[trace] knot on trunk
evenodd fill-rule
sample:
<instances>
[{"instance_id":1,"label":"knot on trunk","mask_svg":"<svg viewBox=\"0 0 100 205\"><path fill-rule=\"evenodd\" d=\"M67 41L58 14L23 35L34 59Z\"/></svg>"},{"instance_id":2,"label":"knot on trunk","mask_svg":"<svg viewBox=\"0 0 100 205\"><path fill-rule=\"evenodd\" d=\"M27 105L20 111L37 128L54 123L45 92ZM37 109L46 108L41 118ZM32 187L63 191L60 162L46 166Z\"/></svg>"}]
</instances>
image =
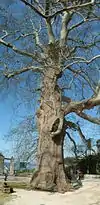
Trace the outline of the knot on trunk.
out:
<instances>
[{"instance_id":1,"label":"knot on trunk","mask_svg":"<svg viewBox=\"0 0 100 205\"><path fill-rule=\"evenodd\" d=\"M50 130L51 136L54 137L59 134L60 134L61 131L63 127L63 118L60 118L56 116L55 118L54 116L52 120L51 118L51 123Z\"/></svg>"},{"instance_id":2,"label":"knot on trunk","mask_svg":"<svg viewBox=\"0 0 100 205\"><path fill-rule=\"evenodd\" d=\"M51 132L56 132L58 130L59 122L60 124L60 119L58 117L54 122L52 126L52 128Z\"/></svg>"}]
</instances>

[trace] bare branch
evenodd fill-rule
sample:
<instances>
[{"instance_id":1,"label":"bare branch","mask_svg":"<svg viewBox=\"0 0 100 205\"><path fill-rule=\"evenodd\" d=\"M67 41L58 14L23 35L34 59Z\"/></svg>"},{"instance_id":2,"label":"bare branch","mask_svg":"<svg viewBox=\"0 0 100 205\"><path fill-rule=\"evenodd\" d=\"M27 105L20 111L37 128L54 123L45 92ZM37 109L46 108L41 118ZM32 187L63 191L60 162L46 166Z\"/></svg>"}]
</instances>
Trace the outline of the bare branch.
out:
<instances>
[{"instance_id":1,"label":"bare branch","mask_svg":"<svg viewBox=\"0 0 100 205\"><path fill-rule=\"evenodd\" d=\"M78 157L77 154L77 146L75 142L75 141L67 131L66 133L67 135L69 139L70 139L74 146L74 152L76 159Z\"/></svg>"},{"instance_id":2,"label":"bare branch","mask_svg":"<svg viewBox=\"0 0 100 205\"><path fill-rule=\"evenodd\" d=\"M72 26L68 29L68 33L74 29L80 26L84 23L85 23L93 21L100 20L99 16L98 18L88 19L89 18L84 18L83 20L76 24Z\"/></svg>"},{"instance_id":3,"label":"bare branch","mask_svg":"<svg viewBox=\"0 0 100 205\"><path fill-rule=\"evenodd\" d=\"M100 55L97 55L95 56L89 60L86 59L82 57L71 57L69 60L73 59L71 60L75 59L79 59L75 61L74 60L71 64L70 62L67 66L65 66L63 70L64 70L71 66L75 64L84 63L89 64L93 62L95 60L99 58L100 58Z\"/></svg>"},{"instance_id":4,"label":"bare branch","mask_svg":"<svg viewBox=\"0 0 100 205\"><path fill-rule=\"evenodd\" d=\"M86 145L87 147L87 139L86 139L84 134L83 134L81 129L78 123L77 128L77 130L82 140Z\"/></svg>"},{"instance_id":5,"label":"bare branch","mask_svg":"<svg viewBox=\"0 0 100 205\"><path fill-rule=\"evenodd\" d=\"M55 43L55 39L54 34L52 29L51 20L48 18L46 21L48 34L49 38L49 45L50 43L54 44Z\"/></svg>"},{"instance_id":6,"label":"bare branch","mask_svg":"<svg viewBox=\"0 0 100 205\"><path fill-rule=\"evenodd\" d=\"M40 11L40 10L35 7L27 1L25 0L19 0L22 2L26 5L28 6L38 14L42 17L45 18L47 17L41 12Z\"/></svg>"},{"instance_id":7,"label":"bare branch","mask_svg":"<svg viewBox=\"0 0 100 205\"><path fill-rule=\"evenodd\" d=\"M72 129L75 131L77 130L77 124L71 121L65 120L64 118L64 127L66 131L67 128Z\"/></svg>"},{"instance_id":8,"label":"bare branch","mask_svg":"<svg viewBox=\"0 0 100 205\"><path fill-rule=\"evenodd\" d=\"M81 112L80 114L78 111L77 115L84 119L89 121L95 124L96 124L100 125L100 119L91 117L91 116L86 114L86 113Z\"/></svg>"},{"instance_id":9,"label":"bare branch","mask_svg":"<svg viewBox=\"0 0 100 205\"><path fill-rule=\"evenodd\" d=\"M91 138L87 139L86 138L81 129L79 125L78 123L77 130L82 140L85 144L87 148L87 150L90 150L94 152L95 154L95 150L92 148L91 143Z\"/></svg>"},{"instance_id":10,"label":"bare branch","mask_svg":"<svg viewBox=\"0 0 100 205\"><path fill-rule=\"evenodd\" d=\"M10 34L5 30L2 31L5 33L2 37L2 39L3 39L9 36Z\"/></svg>"},{"instance_id":11,"label":"bare branch","mask_svg":"<svg viewBox=\"0 0 100 205\"><path fill-rule=\"evenodd\" d=\"M83 20L76 24L72 26L68 29L68 33L69 32L76 28L80 26L85 22L86 22L86 19Z\"/></svg>"},{"instance_id":12,"label":"bare branch","mask_svg":"<svg viewBox=\"0 0 100 205\"><path fill-rule=\"evenodd\" d=\"M93 57L93 58L89 60L88 59L86 63L89 64L93 62L95 60L99 58L100 58L100 55L97 55Z\"/></svg>"},{"instance_id":13,"label":"bare branch","mask_svg":"<svg viewBox=\"0 0 100 205\"><path fill-rule=\"evenodd\" d=\"M29 67L23 68L19 70L7 72L3 72L4 76L9 79L15 77L13 76L19 75L26 72L30 70L36 72L43 72L43 68L31 66Z\"/></svg>"},{"instance_id":14,"label":"bare branch","mask_svg":"<svg viewBox=\"0 0 100 205\"><path fill-rule=\"evenodd\" d=\"M80 114L84 111L83 110L87 109L87 110L91 109L96 106L100 105L100 88L99 86L97 94L93 96L89 99L86 99L82 101L76 102L70 101L72 102L68 103L65 107L63 107L65 115L69 113L74 112L78 115L82 115ZM98 120L94 122L96 123L97 125L99 121ZM89 118L85 116L85 117L89 119ZM93 121L92 119L91 121Z\"/></svg>"},{"instance_id":15,"label":"bare branch","mask_svg":"<svg viewBox=\"0 0 100 205\"><path fill-rule=\"evenodd\" d=\"M50 0L46 0L45 3L45 15L48 16L49 16L50 6Z\"/></svg>"},{"instance_id":16,"label":"bare branch","mask_svg":"<svg viewBox=\"0 0 100 205\"><path fill-rule=\"evenodd\" d=\"M17 38L16 36L15 41L19 40L21 38L25 38L29 36L34 36L34 35L33 31L32 33L27 33L23 34L21 33Z\"/></svg>"},{"instance_id":17,"label":"bare branch","mask_svg":"<svg viewBox=\"0 0 100 205\"><path fill-rule=\"evenodd\" d=\"M70 20L72 15L68 12L64 12L64 15L62 17L62 25L60 37L60 45L62 48L65 44L68 32L67 27L68 24Z\"/></svg>"},{"instance_id":18,"label":"bare branch","mask_svg":"<svg viewBox=\"0 0 100 205\"><path fill-rule=\"evenodd\" d=\"M35 38L35 42L37 46L38 45L40 48L43 48L43 46L40 41L39 36L39 32L41 28L41 26L39 30L37 30L34 26L32 19L29 20L31 21L34 32L33 34Z\"/></svg>"},{"instance_id":19,"label":"bare branch","mask_svg":"<svg viewBox=\"0 0 100 205\"><path fill-rule=\"evenodd\" d=\"M65 102L70 103L72 101L71 98L64 96L62 96L62 101Z\"/></svg>"},{"instance_id":20,"label":"bare branch","mask_svg":"<svg viewBox=\"0 0 100 205\"><path fill-rule=\"evenodd\" d=\"M74 69L70 67L66 68L71 71L73 73L74 73L75 78L77 75L77 77L80 76L86 81L87 81L88 84L94 93L95 93L95 90L93 86L90 81L90 80L85 72L84 73L81 69L77 70Z\"/></svg>"},{"instance_id":21,"label":"bare branch","mask_svg":"<svg viewBox=\"0 0 100 205\"><path fill-rule=\"evenodd\" d=\"M53 18L59 14L60 14L66 11L69 12L70 11L74 11L76 8L76 10L79 9L84 8L91 5L92 7L95 3L96 2L92 1L88 3L80 4L73 6L65 7L62 9L49 16L49 18Z\"/></svg>"},{"instance_id":22,"label":"bare branch","mask_svg":"<svg viewBox=\"0 0 100 205\"><path fill-rule=\"evenodd\" d=\"M40 61L39 60L37 56L37 53L33 54L25 51L23 50L21 50L17 48L13 45L10 43L3 40L2 39L1 37L0 40L0 44L1 44L11 49L15 52L21 55L30 57L35 60L36 60Z\"/></svg>"},{"instance_id":23,"label":"bare branch","mask_svg":"<svg viewBox=\"0 0 100 205\"><path fill-rule=\"evenodd\" d=\"M74 79L74 75L71 80L72 81L70 81L68 86L63 86L60 88L62 91L66 89L71 89L72 84L73 84ZM63 97L63 96L62 95L62 97ZM63 102L63 99L62 100ZM65 98L65 100L66 100L66 99Z\"/></svg>"}]
</instances>

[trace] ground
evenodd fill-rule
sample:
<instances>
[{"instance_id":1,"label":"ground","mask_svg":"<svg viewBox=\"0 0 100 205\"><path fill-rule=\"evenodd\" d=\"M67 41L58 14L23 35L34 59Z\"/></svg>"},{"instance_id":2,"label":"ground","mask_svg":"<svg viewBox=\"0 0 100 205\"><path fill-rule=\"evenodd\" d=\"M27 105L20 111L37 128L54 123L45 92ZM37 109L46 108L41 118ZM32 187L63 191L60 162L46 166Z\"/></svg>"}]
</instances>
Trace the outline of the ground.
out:
<instances>
[{"instance_id":1,"label":"ground","mask_svg":"<svg viewBox=\"0 0 100 205\"><path fill-rule=\"evenodd\" d=\"M73 192L68 192L64 194L54 193L43 192L37 191L32 191L22 190L20 189L15 191L17 192L12 195L14 195L12 200L11 201L6 203L5 205L100 205L100 179L85 179L85 180L83 183L83 187Z\"/></svg>"}]
</instances>

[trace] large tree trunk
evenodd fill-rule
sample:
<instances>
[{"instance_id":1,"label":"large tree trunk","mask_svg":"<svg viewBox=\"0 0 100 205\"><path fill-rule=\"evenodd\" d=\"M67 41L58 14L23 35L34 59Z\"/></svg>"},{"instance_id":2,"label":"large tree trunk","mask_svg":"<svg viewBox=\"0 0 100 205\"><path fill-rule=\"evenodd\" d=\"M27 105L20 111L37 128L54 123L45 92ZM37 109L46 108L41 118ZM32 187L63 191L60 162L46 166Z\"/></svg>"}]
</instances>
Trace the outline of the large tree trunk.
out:
<instances>
[{"instance_id":1,"label":"large tree trunk","mask_svg":"<svg viewBox=\"0 0 100 205\"><path fill-rule=\"evenodd\" d=\"M57 84L57 80L60 74L60 70L59 67L55 66L54 68L53 65L50 69L49 67L44 74L43 86L41 99L40 108L37 113L38 123L39 134L38 153L38 170L33 176L31 182L31 186L36 189L52 191L64 192L68 190L69 190L70 185L68 180L65 175L64 167L63 148L64 134L65 136L64 125L64 116L63 112L61 108L61 93L59 88Z\"/></svg>"}]
</instances>

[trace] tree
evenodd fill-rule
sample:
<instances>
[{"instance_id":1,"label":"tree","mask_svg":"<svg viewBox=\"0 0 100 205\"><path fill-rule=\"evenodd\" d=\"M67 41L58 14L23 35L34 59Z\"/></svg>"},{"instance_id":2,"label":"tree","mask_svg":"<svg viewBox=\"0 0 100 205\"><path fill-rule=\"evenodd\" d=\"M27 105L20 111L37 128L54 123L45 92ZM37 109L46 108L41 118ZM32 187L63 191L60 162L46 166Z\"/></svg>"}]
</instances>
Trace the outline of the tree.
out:
<instances>
[{"instance_id":1,"label":"tree","mask_svg":"<svg viewBox=\"0 0 100 205\"><path fill-rule=\"evenodd\" d=\"M26 78L30 71L31 79L35 72L41 74L42 80L40 106L37 112L37 117L39 137L38 146L38 171L32 176L31 185L34 188L44 190L55 190L59 192L64 192L70 189L69 179L65 176L63 154L63 144L66 130L69 126L69 122L65 118L71 113L74 113L78 116L93 123L100 125L100 120L95 117L88 115L88 110L100 105L100 86L98 83L98 75L99 71L98 66L98 62L100 57L98 49L100 40L97 31L96 24L99 20L99 3L94 1L51 1L47 0L43 1L36 1L20 0L20 5L27 6L30 13L30 17L26 20L29 22L29 18L32 24L32 32L30 32L30 27L23 32L16 30L13 34L6 30L2 30L0 41L2 48L7 47L10 56L15 52L13 62L16 59L24 61L20 57L30 59L30 60L20 66L15 67L15 65L10 69L8 64L2 60L7 58L5 49L3 58L1 58L2 63L1 78L2 79L3 77L9 81L12 79L22 75ZM17 28L21 29L22 24L17 24ZM93 72L95 67L95 78ZM63 79L66 75L66 80ZM68 92L70 88L71 92ZM14 21L13 26L15 26Z\"/></svg>"},{"instance_id":2,"label":"tree","mask_svg":"<svg viewBox=\"0 0 100 205\"><path fill-rule=\"evenodd\" d=\"M7 135L6 136L7 141L9 140L12 144L13 151L13 155L17 162L22 161L22 162L26 162L28 165L28 162L32 162L30 163L32 164L34 158L35 161L37 153L38 135L36 126L33 119L33 116L28 116L15 127L11 129Z\"/></svg>"}]
</instances>

